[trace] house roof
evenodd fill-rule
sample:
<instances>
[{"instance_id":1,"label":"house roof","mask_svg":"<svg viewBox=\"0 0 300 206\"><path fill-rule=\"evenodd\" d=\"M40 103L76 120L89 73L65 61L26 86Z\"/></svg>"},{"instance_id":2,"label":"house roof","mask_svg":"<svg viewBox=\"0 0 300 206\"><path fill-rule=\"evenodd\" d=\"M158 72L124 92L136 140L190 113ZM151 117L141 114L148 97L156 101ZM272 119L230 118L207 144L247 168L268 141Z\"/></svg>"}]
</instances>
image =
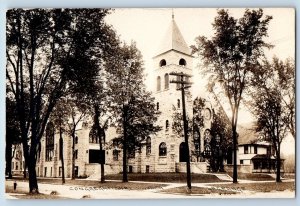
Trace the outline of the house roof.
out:
<instances>
[{"instance_id":1,"label":"house roof","mask_svg":"<svg viewBox=\"0 0 300 206\"><path fill-rule=\"evenodd\" d=\"M161 41L160 47L156 53L156 57L157 56L168 51L173 50L183 53L187 55L191 55L191 51L189 47L187 45L173 17L171 23L168 28L166 32L162 42Z\"/></svg>"},{"instance_id":2,"label":"house roof","mask_svg":"<svg viewBox=\"0 0 300 206\"><path fill-rule=\"evenodd\" d=\"M272 158L270 159L275 159L274 156L269 157L268 155L264 154L258 154L256 155L250 159L253 160L258 160L263 159L267 159Z\"/></svg>"}]
</instances>

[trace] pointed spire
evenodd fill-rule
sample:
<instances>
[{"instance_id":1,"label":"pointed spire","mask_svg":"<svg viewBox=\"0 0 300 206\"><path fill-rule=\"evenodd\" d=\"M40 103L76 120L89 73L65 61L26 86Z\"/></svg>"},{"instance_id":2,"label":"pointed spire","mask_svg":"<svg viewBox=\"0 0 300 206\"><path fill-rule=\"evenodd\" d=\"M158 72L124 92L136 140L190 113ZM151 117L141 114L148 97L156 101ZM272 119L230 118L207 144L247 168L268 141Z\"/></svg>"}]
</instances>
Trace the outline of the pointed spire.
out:
<instances>
[{"instance_id":1,"label":"pointed spire","mask_svg":"<svg viewBox=\"0 0 300 206\"><path fill-rule=\"evenodd\" d=\"M191 55L191 52L184 39L174 19L174 11L172 8L172 18L171 22L163 40L159 46L160 47L157 52L156 54L158 54L156 56L168 51L173 50L189 55Z\"/></svg>"},{"instance_id":2,"label":"pointed spire","mask_svg":"<svg viewBox=\"0 0 300 206\"><path fill-rule=\"evenodd\" d=\"M172 7L172 20L174 20L174 9Z\"/></svg>"}]
</instances>

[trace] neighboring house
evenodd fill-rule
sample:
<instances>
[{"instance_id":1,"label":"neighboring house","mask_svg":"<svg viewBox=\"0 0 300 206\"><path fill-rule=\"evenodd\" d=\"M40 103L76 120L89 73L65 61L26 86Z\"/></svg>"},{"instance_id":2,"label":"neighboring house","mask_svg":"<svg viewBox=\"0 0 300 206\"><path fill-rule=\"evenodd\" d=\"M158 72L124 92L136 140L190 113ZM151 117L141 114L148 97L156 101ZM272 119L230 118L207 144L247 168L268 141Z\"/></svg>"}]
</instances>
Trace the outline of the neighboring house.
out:
<instances>
[{"instance_id":1,"label":"neighboring house","mask_svg":"<svg viewBox=\"0 0 300 206\"><path fill-rule=\"evenodd\" d=\"M263 141L258 138L259 134L255 132L256 128L254 121L246 126L238 125L238 131L239 137L238 142L239 142L237 154L237 162L238 172L245 173L276 173L276 158L274 155L274 151L270 142ZM229 155L225 169L227 171L232 171L233 163L233 158L232 160L233 155ZM284 159L281 159L281 172L284 172L284 168L283 165Z\"/></svg>"},{"instance_id":2,"label":"neighboring house","mask_svg":"<svg viewBox=\"0 0 300 206\"><path fill-rule=\"evenodd\" d=\"M270 143L262 142L261 143L257 143L241 144L238 146L238 162L240 166L240 170L241 172L252 173L272 173L276 172L276 159L273 154ZM283 162L284 160L282 158L281 169L283 173Z\"/></svg>"}]
</instances>

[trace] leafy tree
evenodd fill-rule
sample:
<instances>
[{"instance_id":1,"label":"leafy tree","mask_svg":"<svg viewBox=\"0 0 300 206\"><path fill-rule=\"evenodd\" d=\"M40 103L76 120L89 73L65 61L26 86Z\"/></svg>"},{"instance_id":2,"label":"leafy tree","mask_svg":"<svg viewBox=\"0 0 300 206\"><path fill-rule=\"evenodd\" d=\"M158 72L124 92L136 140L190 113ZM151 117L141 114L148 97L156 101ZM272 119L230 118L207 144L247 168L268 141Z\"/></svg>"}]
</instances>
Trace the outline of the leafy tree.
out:
<instances>
[{"instance_id":1,"label":"leafy tree","mask_svg":"<svg viewBox=\"0 0 300 206\"><path fill-rule=\"evenodd\" d=\"M285 109L286 115L287 115L285 121L287 125L289 131L295 139L296 138L295 113L296 115L295 108L295 104L296 100L295 97L296 93L295 80L295 64L293 59L289 58L284 61L280 61L278 58L274 57L273 60L273 68L274 66L278 76L278 77L281 90L283 105Z\"/></svg>"},{"instance_id":2,"label":"leafy tree","mask_svg":"<svg viewBox=\"0 0 300 206\"><path fill-rule=\"evenodd\" d=\"M257 116L257 131L263 134L266 140L272 143L272 147L275 151L276 161L276 183L281 181L280 173L281 165L281 145L282 141L286 136L288 131L294 132L289 127L295 123L295 117L291 111L290 105L295 104L295 102L286 102L291 100L290 97L295 95L293 89L294 81L293 64L291 60L287 60L285 63L276 58L274 58L272 62L265 61L260 70L255 77L256 77L253 81L253 85L256 85L252 94L254 100L252 104L253 113ZM288 70L292 72L284 72Z\"/></svg>"},{"instance_id":3,"label":"leafy tree","mask_svg":"<svg viewBox=\"0 0 300 206\"><path fill-rule=\"evenodd\" d=\"M83 60L82 56L86 56L88 51L94 51L90 53L91 59L96 59L106 48L106 42L110 37L106 31L108 26L105 26L103 19L110 11L106 9L77 9L73 10L67 9L34 9L30 10L15 9L7 11L7 49L6 53L7 57L7 66L6 71L7 83L10 87L10 92L6 95L13 95L17 106L18 120L20 124L21 135L25 161L28 166L29 178L29 192L38 192L38 187L35 168L36 162L36 152L48 121L50 115L58 100L65 94L66 90L71 88L73 79L71 77L72 62L71 59L78 58L78 60ZM94 47L98 47L98 51L85 49L85 44L79 44L87 40L94 41ZM29 95L29 115L26 117L25 98L26 91ZM87 79L91 73L88 71L80 70L81 74L78 78ZM88 62L81 62L80 66L89 65ZM30 147L28 144L28 138L30 135Z\"/></svg>"},{"instance_id":4,"label":"leafy tree","mask_svg":"<svg viewBox=\"0 0 300 206\"><path fill-rule=\"evenodd\" d=\"M70 120L68 123L68 134L72 139L72 173L71 178L74 179L75 179L75 159L76 161L75 152L75 144L77 136L76 135L76 131L79 123L86 117L87 111L87 107L86 105L81 103L82 102L77 102L69 98L67 102L67 104L69 108L70 113L69 114Z\"/></svg>"},{"instance_id":5,"label":"leafy tree","mask_svg":"<svg viewBox=\"0 0 300 206\"><path fill-rule=\"evenodd\" d=\"M135 152L136 149L140 149L144 140L150 135L157 132L160 128L154 125L155 121L157 120L158 112L155 108L154 99L145 89L143 73L144 72L142 58L140 53L133 42L131 45L124 44L110 61L107 61L105 66L108 74L108 78L107 85L109 89L109 96L112 103L112 113L115 124L118 128L119 137L114 140L119 143L123 150L123 182L128 182L127 171L127 166L128 152Z\"/></svg>"},{"instance_id":6,"label":"leafy tree","mask_svg":"<svg viewBox=\"0 0 300 206\"><path fill-rule=\"evenodd\" d=\"M193 101L193 116L191 117L187 116L188 128L188 135L190 136L194 135L194 138L190 138L191 142L193 142L194 146L192 150L191 151L191 155L193 155L199 160L201 154L200 153L200 144L201 130L204 126L203 109L204 111L205 103L205 99L198 97ZM172 116L173 121L172 122L172 130L179 135L183 136L184 129L183 128L183 119L182 112L175 110ZM195 139L196 135L200 139Z\"/></svg>"},{"instance_id":7,"label":"leafy tree","mask_svg":"<svg viewBox=\"0 0 300 206\"><path fill-rule=\"evenodd\" d=\"M17 117L16 107L16 103L10 99L11 98L6 97L6 151L5 149L6 165L5 174L8 175L8 178L12 178L12 159L14 152L12 146L20 143L21 139L20 135L21 135L19 123L20 122L16 121Z\"/></svg>"},{"instance_id":8,"label":"leafy tree","mask_svg":"<svg viewBox=\"0 0 300 206\"><path fill-rule=\"evenodd\" d=\"M211 166L214 172L215 171L224 171L223 165L223 161L226 156L227 152L229 152L231 147L232 147L232 140L231 138L232 134L232 130L230 122L230 120L227 116L227 115L221 106L216 110L217 112L218 113L213 112L213 119L210 130L212 136L212 140L211 144L212 152ZM217 142L217 136L218 134L220 138L220 142Z\"/></svg>"},{"instance_id":9,"label":"leafy tree","mask_svg":"<svg viewBox=\"0 0 300 206\"><path fill-rule=\"evenodd\" d=\"M65 123L68 122L69 112L69 108L67 102L68 101L64 98L61 98L56 105L52 113L50 118L53 123L55 127L55 128L59 130L59 156L61 161L62 169L62 184L66 183L65 182L65 178L64 155L63 134L66 133L66 127Z\"/></svg>"},{"instance_id":10,"label":"leafy tree","mask_svg":"<svg viewBox=\"0 0 300 206\"><path fill-rule=\"evenodd\" d=\"M238 114L240 105L244 91L249 87L249 81L259 65L261 59L264 55L264 48L268 48L272 47L263 40L267 35L268 25L272 17L268 15L264 17L262 9L256 10L252 10L246 9L243 17L236 19L230 15L228 10L220 9L213 23L213 28L215 31L214 35L211 40L207 39L206 37L200 36L196 38L196 45L192 46L193 52L198 54L198 56L202 59L207 70L203 72L211 72L216 75L218 79L223 81L222 85L225 91L232 113L231 121L232 131L233 149L234 153L233 182L237 184L237 130Z\"/></svg>"},{"instance_id":11,"label":"leafy tree","mask_svg":"<svg viewBox=\"0 0 300 206\"><path fill-rule=\"evenodd\" d=\"M204 127L204 117L203 113L206 102L206 100L202 98L198 97L193 101L193 126L194 136L193 141L195 146L195 150L191 152L195 154L198 160L200 160L199 159L201 155L200 151L201 131ZM198 140L194 138L196 134L199 138ZM198 143L198 147L197 145Z\"/></svg>"},{"instance_id":12,"label":"leafy tree","mask_svg":"<svg viewBox=\"0 0 300 206\"><path fill-rule=\"evenodd\" d=\"M28 167L29 177L29 192L38 192L38 188L35 169L36 161L36 154L40 140L43 134L50 114L57 100L62 94L66 81L66 76L61 72L63 71L56 63L61 56L65 49L61 46L63 38L60 38L68 28L66 24L62 24L68 19L62 20L65 19L60 10L51 11L38 9L34 10L13 9L7 11L7 64L6 73L7 81L11 92L7 95L12 95L16 103L18 116L18 120L20 123L21 134L25 163ZM29 115L26 115L25 100L25 94L27 91L29 95ZM30 133L30 147L28 144L28 139Z\"/></svg>"},{"instance_id":13,"label":"leafy tree","mask_svg":"<svg viewBox=\"0 0 300 206\"><path fill-rule=\"evenodd\" d=\"M109 13L108 9L101 12L97 10L81 10L77 11L81 17L84 13L85 18L80 18L76 24L76 29L73 37L76 41L76 45L74 47L74 53L70 56L68 62L64 65L69 68L68 70L68 77L72 80L69 85L69 89L74 96L77 102L81 104L80 109L84 105L87 114L93 117L93 124L92 128L99 141L99 147L100 151L103 151L105 140L105 130L107 129L109 120L111 115L109 111L111 102L108 101L107 89L104 81L107 79L104 65L108 58L113 58L114 55L119 48L120 43L113 29L109 26L100 21L99 26L95 26L95 21L98 21L104 18L105 14ZM104 161L101 161L101 182L105 182L104 173ZM92 20L89 16L93 16ZM86 55L82 55L83 52Z\"/></svg>"}]
</instances>

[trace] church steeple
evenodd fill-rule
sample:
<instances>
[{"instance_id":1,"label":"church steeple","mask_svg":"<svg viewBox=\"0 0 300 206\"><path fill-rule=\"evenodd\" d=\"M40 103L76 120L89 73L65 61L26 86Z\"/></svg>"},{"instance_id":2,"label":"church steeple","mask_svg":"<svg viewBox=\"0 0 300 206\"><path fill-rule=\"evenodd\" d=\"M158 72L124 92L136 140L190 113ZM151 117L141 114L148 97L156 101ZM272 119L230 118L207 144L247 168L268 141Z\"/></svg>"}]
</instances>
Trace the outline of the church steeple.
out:
<instances>
[{"instance_id":1,"label":"church steeple","mask_svg":"<svg viewBox=\"0 0 300 206\"><path fill-rule=\"evenodd\" d=\"M176 51L187 55L191 55L191 52L184 39L176 23L174 17L174 13L172 8L172 19L170 24L164 37L162 43L161 41L160 47L156 53L156 56L162 54L171 50L175 50Z\"/></svg>"},{"instance_id":2,"label":"church steeple","mask_svg":"<svg viewBox=\"0 0 300 206\"><path fill-rule=\"evenodd\" d=\"M174 20L174 10L172 8L172 20Z\"/></svg>"}]
</instances>

